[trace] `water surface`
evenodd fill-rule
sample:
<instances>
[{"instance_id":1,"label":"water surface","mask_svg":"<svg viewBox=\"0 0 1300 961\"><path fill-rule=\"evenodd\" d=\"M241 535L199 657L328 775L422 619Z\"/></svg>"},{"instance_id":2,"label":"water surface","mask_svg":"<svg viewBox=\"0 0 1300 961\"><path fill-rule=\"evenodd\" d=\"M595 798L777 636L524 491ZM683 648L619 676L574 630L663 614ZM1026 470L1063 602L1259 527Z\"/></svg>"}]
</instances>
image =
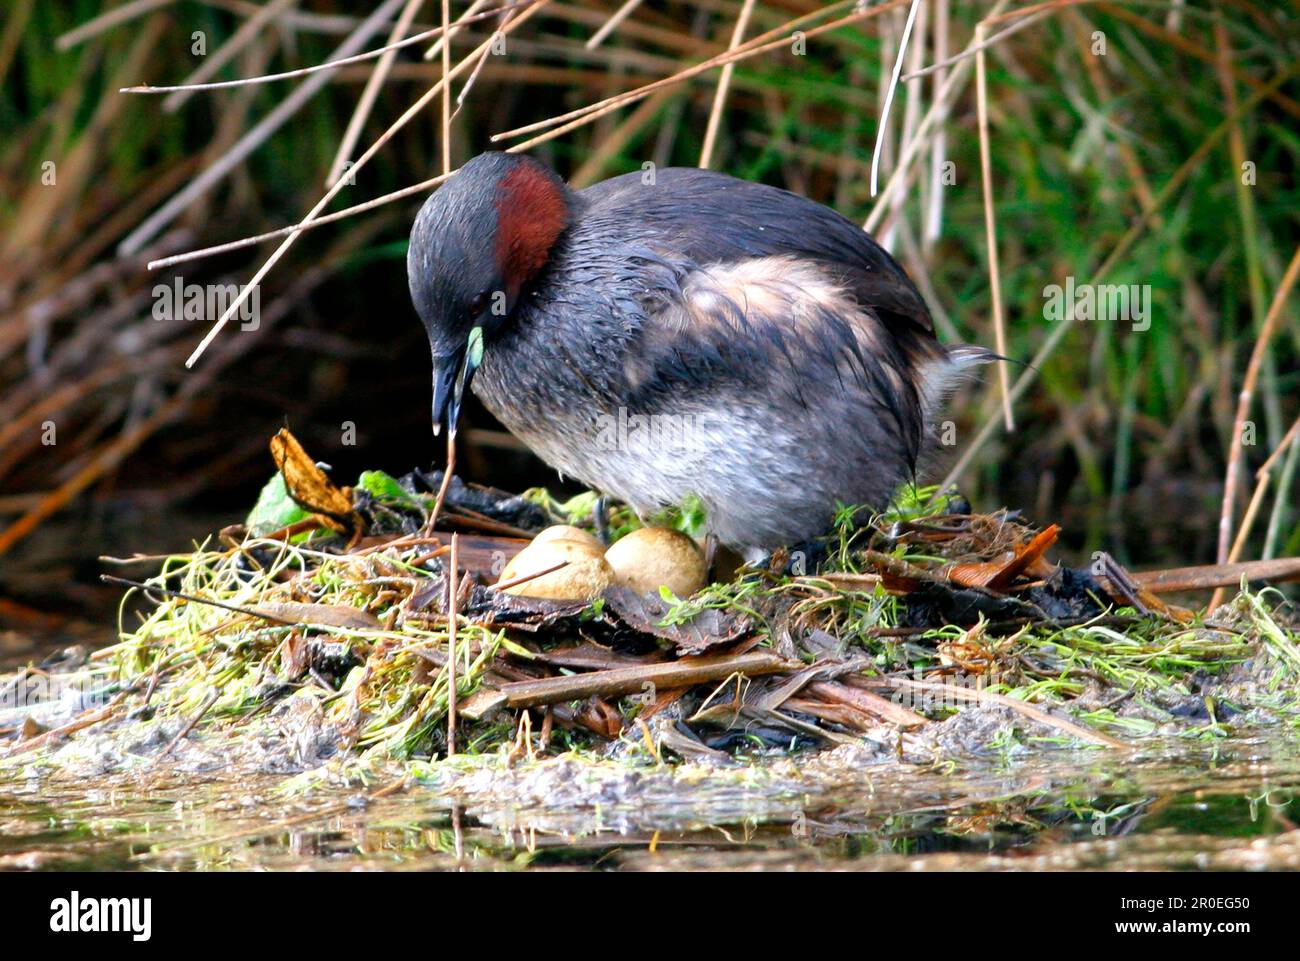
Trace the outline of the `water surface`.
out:
<instances>
[{"instance_id":1,"label":"water surface","mask_svg":"<svg viewBox=\"0 0 1300 961\"><path fill-rule=\"evenodd\" d=\"M874 870L1163 869L1246 870L1300 868L1300 756L1286 741L1244 740L1202 744L1148 744L1135 756L1113 751L1048 749L1028 756L930 765L860 764L852 749L765 760L754 766L644 765L566 757L506 765L499 759L466 759L424 770L422 778L387 796L367 797L366 787L317 785L305 791L286 792L284 776L228 772L184 773L166 767L106 777L101 782L47 775L0 782L0 866L23 869L225 870L370 869L521 870L825 869Z\"/></svg>"}]
</instances>

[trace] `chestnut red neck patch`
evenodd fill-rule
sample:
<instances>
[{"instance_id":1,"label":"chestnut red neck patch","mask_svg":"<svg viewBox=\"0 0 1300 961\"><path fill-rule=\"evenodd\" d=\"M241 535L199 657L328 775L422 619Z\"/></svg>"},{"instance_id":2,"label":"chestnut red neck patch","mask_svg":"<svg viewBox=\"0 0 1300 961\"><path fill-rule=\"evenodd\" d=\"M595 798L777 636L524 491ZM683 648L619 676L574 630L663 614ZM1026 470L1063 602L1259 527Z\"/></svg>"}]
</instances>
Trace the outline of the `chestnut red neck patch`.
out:
<instances>
[{"instance_id":1,"label":"chestnut red neck patch","mask_svg":"<svg viewBox=\"0 0 1300 961\"><path fill-rule=\"evenodd\" d=\"M551 249L559 235L568 224L569 210L562 186L556 183L547 173L531 164L525 163L514 167L499 181L496 201L498 218L495 251L498 264L512 296L546 264Z\"/></svg>"}]
</instances>

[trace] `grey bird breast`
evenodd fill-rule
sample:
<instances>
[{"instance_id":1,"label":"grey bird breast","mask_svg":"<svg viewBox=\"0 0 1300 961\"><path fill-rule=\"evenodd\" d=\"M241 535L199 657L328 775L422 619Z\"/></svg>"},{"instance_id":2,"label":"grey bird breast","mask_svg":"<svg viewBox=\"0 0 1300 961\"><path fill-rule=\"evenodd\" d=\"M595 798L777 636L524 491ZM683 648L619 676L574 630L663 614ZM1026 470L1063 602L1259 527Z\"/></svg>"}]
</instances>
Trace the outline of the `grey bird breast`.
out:
<instances>
[{"instance_id":1,"label":"grey bird breast","mask_svg":"<svg viewBox=\"0 0 1300 961\"><path fill-rule=\"evenodd\" d=\"M533 289L522 298L511 328L487 350L473 390L506 427L563 474L625 501L644 515L696 495L704 504L711 532L729 546L757 551L808 539L827 530L839 504L883 505L912 472L925 430L925 410L937 400L939 373L952 366L932 335L925 306L904 273L858 227L826 208L786 192L701 170L663 170L652 185L631 174L583 190L577 222L561 238Z\"/></svg>"}]
</instances>

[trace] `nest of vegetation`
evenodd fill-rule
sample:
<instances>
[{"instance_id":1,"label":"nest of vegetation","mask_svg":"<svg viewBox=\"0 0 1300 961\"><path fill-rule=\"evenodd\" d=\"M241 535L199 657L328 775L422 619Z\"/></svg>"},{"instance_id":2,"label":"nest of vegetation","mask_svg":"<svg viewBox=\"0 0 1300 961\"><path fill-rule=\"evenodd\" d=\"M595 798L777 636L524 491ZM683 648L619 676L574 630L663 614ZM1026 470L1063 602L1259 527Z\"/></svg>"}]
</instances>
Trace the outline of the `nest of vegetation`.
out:
<instances>
[{"instance_id":1,"label":"nest of vegetation","mask_svg":"<svg viewBox=\"0 0 1300 961\"><path fill-rule=\"evenodd\" d=\"M281 468L246 524L163 562L160 571L127 594L146 593L152 608L125 599L120 642L73 661L33 667L0 682L11 689L62 673L80 681L81 699L69 713L66 697L0 719L1 757L24 760L95 729L151 724L155 733L130 749L144 756L170 755L199 737L208 745L254 730L275 735L299 768L331 759L438 759L450 753L535 756L575 749L723 760L853 742L892 757L933 756L955 731L965 750L996 750L991 737L1124 748L1155 734L1197 739L1299 723L1300 645L1288 603L1272 588L1246 589L1210 614L1175 608L1103 555L1086 570L1058 566L1047 559L1058 530L1036 528L1011 511L975 515L955 497L911 489L884 515L844 509L832 536L744 568L688 598L644 596L616 587L589 602L538 600L493 589L494 572L538 530L552 523L590 524L590 496L559 504L541 490L520 496L449 482L434 531L427 524L442 477L365 474L353 488L335 488L316 467L277 455ZM1009 718L996 735L958 730L964 715ZM610 520L615 537L638 523L623 509ZM661 520L689 530L700 518L689 510ZM453 531L459 544L456 571L449 551Z\"/></svg>"}]
</instances>

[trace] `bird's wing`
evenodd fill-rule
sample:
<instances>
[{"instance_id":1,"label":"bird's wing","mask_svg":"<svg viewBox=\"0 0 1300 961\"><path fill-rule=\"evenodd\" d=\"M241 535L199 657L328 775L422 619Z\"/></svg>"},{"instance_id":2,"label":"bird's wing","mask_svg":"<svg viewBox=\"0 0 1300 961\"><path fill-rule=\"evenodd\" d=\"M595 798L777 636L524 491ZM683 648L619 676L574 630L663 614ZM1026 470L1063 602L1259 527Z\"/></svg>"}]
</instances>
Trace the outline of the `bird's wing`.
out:
<instances>
[{"instance_id":1,"label":"bird's wing","mask_svg":"<svg viewBox=\"0 0 1300 961\"><path fill-rule=\"evenodd\" d=\"M671 169L658 172L652 184L636 175L618 178L585 190L584 242L595 246L595 238L642 263L646 285L644 321L623 354L622 384L629 409L642 409L681 396L680 388L735 383L766 391L820 418L835 410L842 424L870 418L891 424L910 465L919 451L923 427L916 375L920 361L940 354L924 303L903 271L866 233L831 210L787 192L706 171Z\"/></svg>"},{"instance_id":2,"label":"bird's wing","mask_svg":"<svg viewBox=\"0 0 1300 961\"><path fill-rule=\"evenodd\" d=\"M660 232L669 247L678 254L703 266L752 258L791 255L818 262L854 294L858 302L895 334L932 334L933 322L923 299L900 265L859 226L827 207L787 191L711 171L688 168L669 168L657 171L651 183L644 174L635 173L613 178L580 192L603 215L622 215Z\"/></svg>"}]
</instances>

